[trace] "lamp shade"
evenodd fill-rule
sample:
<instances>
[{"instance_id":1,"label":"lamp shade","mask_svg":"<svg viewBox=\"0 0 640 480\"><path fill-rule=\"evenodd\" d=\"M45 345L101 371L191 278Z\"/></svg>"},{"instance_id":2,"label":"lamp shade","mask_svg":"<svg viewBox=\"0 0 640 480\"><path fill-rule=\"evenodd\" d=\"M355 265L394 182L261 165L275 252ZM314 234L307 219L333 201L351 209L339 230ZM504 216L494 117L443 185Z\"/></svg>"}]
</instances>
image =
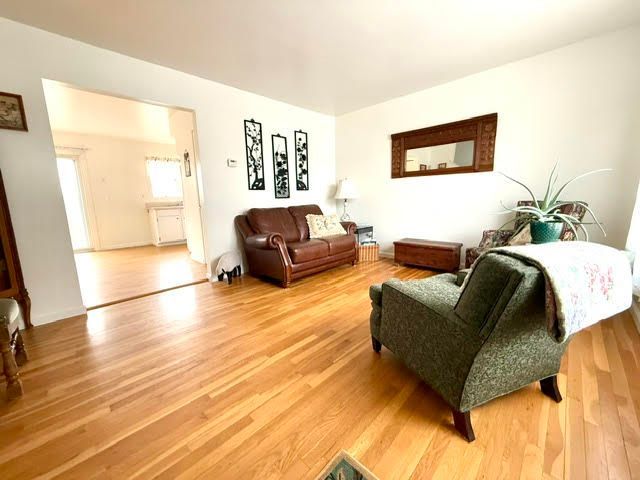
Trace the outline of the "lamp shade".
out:
<instances>
[{"instance_id":1,"label":"lamp shade","mask_svg":"<svg viewBox=\"0 0 640 480\"><path fill-rule=\"evenodd\" d=\"M340 180L335 195L335 199L354 199L358 197L357 190L354 183L350 180L345 178L345 179Z\"/></svg>"}]
</instances>

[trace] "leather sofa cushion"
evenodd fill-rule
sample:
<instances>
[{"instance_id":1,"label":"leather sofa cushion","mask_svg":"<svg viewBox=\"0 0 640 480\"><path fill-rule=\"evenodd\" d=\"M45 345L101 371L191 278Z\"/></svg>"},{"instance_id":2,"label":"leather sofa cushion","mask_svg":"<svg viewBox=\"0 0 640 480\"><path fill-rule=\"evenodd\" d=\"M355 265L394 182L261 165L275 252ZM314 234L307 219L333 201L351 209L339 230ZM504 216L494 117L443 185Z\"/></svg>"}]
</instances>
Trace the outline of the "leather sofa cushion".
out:
<instances>
[{"instance_id":1,"label":"leather sofa cushion","mask_svg":"<svg viewBox=\"0 0 640 480\"><path fill-rule=\"evenodd\" d=\"M329 247L329 255L335 255L341 253L350 251L355 249L355 236L347 234L345 235L337 235L325 237L318 239L327 243Z\"/></svg>"},{"instance_id":2,"label":"leather sofa cushion","mask_svg":"<svg viewBox=\"0 0 640 480\"><path fill-rule=\"evenodd\" d=\"M253 208L248 211L247 216L250 225L256 233L269 233L273 232L282 234L286 242L295 242L300 240L300 233L292 216L286 208Z\"/></svg>"},{"instance_id":3,"label":"leather sofa cushion","mask_svg":"<svg viewBox=\"0 0 640 480\"><path fill-rule=\"evenodd\" d=\"M287 249L293 263L302 263L326 257L329 255L329 245L321 240L311 239L313 240L305 240L297 242L287 242Z\"/></svg>"},{"instance_id":4,"label":"leather sofa cushion","mask_svg":"<svg viewBox=\"0 0 640 480\"><path fill-rule=\"evenodd\" d=\"M323 215L323 213L319 206L311 204L309 205L294 206L287 208L292 216L301 235L299 240L304 240L309 238L309 230L306 215L309 214L319 215Z\"/></svg>"}]
</instances>

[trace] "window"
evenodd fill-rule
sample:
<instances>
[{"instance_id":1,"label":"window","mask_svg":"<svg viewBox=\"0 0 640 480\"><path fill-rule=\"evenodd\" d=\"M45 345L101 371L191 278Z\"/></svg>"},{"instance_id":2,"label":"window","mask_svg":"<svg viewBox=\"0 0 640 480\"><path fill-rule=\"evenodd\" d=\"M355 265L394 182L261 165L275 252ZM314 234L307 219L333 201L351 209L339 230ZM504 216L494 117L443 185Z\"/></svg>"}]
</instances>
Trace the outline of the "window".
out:
<instances>
[{"instance_id":1,"label":"window","mask_svg":"<svg viewBox=\"0 0 640 480\"><path fill-rule=\"evenodd\" d=\"M182 184L180 160L173 158L168 158L148 157L146 161L147 170L153 198L159 199L172 198L182 198Z\"/></svg>"},{"instance_id":2,"label":"window","mask_svg":"<svg viewBox=\"0 0 640 480\"><path fill-rule=\"evenodd\" d=\"M634 293L637 297L640 296L640 183L637 191L636 202L628 236L626 248L635 254L635 261L633 269L633 279Z\"/></svg>"}]
</instances>

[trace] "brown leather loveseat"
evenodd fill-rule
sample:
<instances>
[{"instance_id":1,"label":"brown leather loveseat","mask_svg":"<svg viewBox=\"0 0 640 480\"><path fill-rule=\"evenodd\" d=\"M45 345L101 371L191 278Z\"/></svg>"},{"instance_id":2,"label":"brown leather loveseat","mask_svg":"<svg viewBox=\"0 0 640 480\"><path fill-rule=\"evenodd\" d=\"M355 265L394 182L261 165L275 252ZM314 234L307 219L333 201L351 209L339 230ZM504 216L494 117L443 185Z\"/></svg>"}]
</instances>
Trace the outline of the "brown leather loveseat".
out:
<instances>
[{"instance_id":1,"label":"brown leather loveseat","mask_svg":"<svg viewBox=\"0 0 640 480\"><path fill-rule=\"evenodd\" d=\"M347 233L318 239L310 239L306 215L311 214L323 215L318 205L303 205L286 208L254 208L249 210L246 215L240 215L235 218L235 224L242 237L250 273L254 276L267 277L278 280L284 288L288 287L293 280L347 263L356 264L355 222L341 222Z\"/></svg>"}]
</instances>

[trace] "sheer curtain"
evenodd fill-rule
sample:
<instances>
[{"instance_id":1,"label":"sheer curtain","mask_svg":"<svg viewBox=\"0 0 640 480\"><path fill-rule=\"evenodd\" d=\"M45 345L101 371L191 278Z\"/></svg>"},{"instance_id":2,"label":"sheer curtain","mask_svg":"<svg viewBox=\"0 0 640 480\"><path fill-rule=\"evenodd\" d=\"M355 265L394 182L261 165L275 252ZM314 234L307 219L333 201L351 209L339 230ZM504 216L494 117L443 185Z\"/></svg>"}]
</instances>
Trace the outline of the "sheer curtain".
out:
<instances>
[{"instance_id":1,"label":"sheer curtain","mask_svg":"<svg viewBox=\"0 0 640 480\"><path fill-rule=\"evenodd\" d=\"M150 181L152 196L157 199L168 198L182 198L182 184L180 160L176 158L147 157L146 161L147 167L147 172Z\"/></svg>"},{"instance_id":2,"label":"sheer curtain","mask_svg":"<svg viewBox=\"0 0 640 480\"><path fill-rule=\"evenodd\" d=\"M635 206L634 210L626 248L635 253L635 260L633 274L634 293L636 296L640 296L640 184L637 193Z\"/></svg>"}]
</instances>

